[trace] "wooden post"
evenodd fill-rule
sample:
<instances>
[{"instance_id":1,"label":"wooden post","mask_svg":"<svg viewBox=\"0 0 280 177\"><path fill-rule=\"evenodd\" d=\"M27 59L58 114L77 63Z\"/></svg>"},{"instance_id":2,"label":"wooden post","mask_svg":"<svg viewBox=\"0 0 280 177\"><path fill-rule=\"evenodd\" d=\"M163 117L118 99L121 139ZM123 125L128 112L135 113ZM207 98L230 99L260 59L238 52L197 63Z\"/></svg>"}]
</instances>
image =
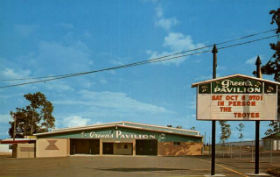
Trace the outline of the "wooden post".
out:
<instances>
[{"instance_id":1,"label":"wooden post","mask_svg":"<svg viewBox=\"0 0 280 177\"><path fill-rule=\"evenodd\" d=\"M212 122L212 140L211 157L211 175L215 175L215 149L216 133L216 122L214 119ZM213 54L213 79L217 78L216 77L217 58L217 53L218 51L215 44L214 44L212 52Z\"/></svg>"},{"instance_id":2,"label":"wooden post","mask_svg":"<svg viewBox=\"0 0 280 177\"><path fill-rule=\"evenodd\" d=\"M103 142L101 138L99 141L99 155L103 155Z\"/></svg>"},{"instance_id":3,"label":"wooden post","mask_svg":"<svg viewBox=\"0 0 280 177\"><path fill-rule=\"evenodd\" d=\"M256 121L255 132L255 174L259 174L259 137L260 121L258 120ZM256 62L256 67L257 77L260 78L261 78L261 61L259 56L258 55Z\"/></svg>"},{"instance_id":4,"label":"wooden post","mask_svg":"<svg viewBox=\"0 0 280 177\"><path fill-rule=\"evenodd\" d=\"M136 139L134 139L133 142L133 156L136 156Z\"/></svg>"},{"instance_id":5,"label":"wooden post","mask_svg":"<svg viewBox=\"0 0 280 177\"><path fill-rule=\"evenodd\" d=\"M70 156L70 138L67 138L67 156Z\"/></svg>"}]
</instances>

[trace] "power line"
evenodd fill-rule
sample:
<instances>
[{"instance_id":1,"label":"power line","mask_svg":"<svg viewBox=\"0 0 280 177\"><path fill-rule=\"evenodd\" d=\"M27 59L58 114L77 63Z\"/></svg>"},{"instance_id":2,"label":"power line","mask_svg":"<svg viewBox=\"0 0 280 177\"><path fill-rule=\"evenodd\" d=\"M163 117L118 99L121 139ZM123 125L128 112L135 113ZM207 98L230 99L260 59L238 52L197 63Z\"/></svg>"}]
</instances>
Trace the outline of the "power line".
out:
<instances>
[{"instance_id":1,"label":"power line","mask_svg":"<svg viewBox=\"0 0 280 177\"><path fill-rule=\"evenodd\" d=\"M86 72L81 72L77 73L69 74L64 75L48 79L39 80L28 82L21 83L8 85L4 86L1 86L0 89L19 86L36 83L47 82L62 79L67 78L90 74L100 72L112 70L120 69L124 68L137 66L146 64L150 63L154 63L159 62L171 60L187 56L194 55L211 52L211 50L205 50L203 51L194 53L186 54L175 56L168 58L164 57L154 58L156 59L143 60L141 61L128 64L105 68L98 70L94 70ZM267 39L272 38L278 36L276 35L271 35L273 36L268 36L253 40L226 46L219 48L220 49L224 49L232 47L234 47L251 43ZM195 50L197 49L192 49Z\"/></svg>"},{"instance_id":2,"label":"power line","mask_svg":"<svg viewBox=\"0 0 280 177\"><path fill-rule=\"evenodd\" d=\"M69 75L78 74L76 73L71 73L67 74L56 75L48 76L42 76L38 77L24 78L18 79L4 80L0 80L1 81L14 81L27 80L44 79L60 77L68 77ZM181 54L187 53L199 50L206 48L208 48L213 45L209 45L205 46L189 50L178 52L167 55L162 56L157 58L151 59L150 60L150 61L155 60L159 60L169 57L175 56ZM146 60L141 60L144 61Z\"/></svg>"},{"instance_id":3,"label":"power line","mask_svg":"<svg viewBox=\"0 0 280 177\"><path fill-rule=\"evenodd\" d=\"M45 82L57 80L71 77L75 77L94 73L106 71L120 69L130 67L132 67L145 64L158 62L163 61L173 60L174 59L183 57L193 55L197 55L199 54L211 52L211 50L206 50L204 51L195 53L187 54L176 56L170 58L160 59L158 58L149 60L145 60L138 62L112 67L106 68L98 70L89 71L87 72L82 72L78 73L70 74L63 76L53 78L49 79L40 80L28 82L21 83L17 84L13 84L5 86L1 86L0 89L5 88L20 86L30 84Z\"/></svg>"},{"instance_id":4,"label":"power line","mask_svg":"<svg viewBox=\"0 0 280 177\"><path fill-rule=\"evenodd\" d=\"M224 49L237 46L243 45L255 42L262 40L268 39L271 38L279 36L277 34L275 35L269 36L257 39L249 41L248 41L241 43L234 44L222 47L218 48L221 49L219 50Z\"/></svg>"},{"instance_id":5,"label":"power line","mask_svg":"<svg viewBox=\"0 0 280 177\"><path fill-rule=\"evenodd\" d=\"M267 33L277 30L275 29L271 29L269 30L263 31L247 35L243 36L233 39L220 42L216 43L217 46L232 42L241 40L252 37L258 35ZM51 78L62 77L74 74L76 73L69 73L67 74L56 75L46 76L33 77L27 78L12 79L8 80L0 80L1 81L18 81L29 80L46 79ZM196 51L207 48L211 47L215 44L211 44L201 47L189 50L185 50L178 52L166 55L156 58L154 59L161 59L169 57L176 55L178 55L191 52Z\"/></svg>"},{"instance_id":6,"label":"power line","mask_svg":"<svg viewBox=\"0 0 280 177\"><path fill-rule=\"evenodd\" d=\"M229 40L222 42L216 44L216 45L220 45L225 44L227 43L236 41L241 40L255 36L261 34L269 33L270 32L278 30L276 28L274 29L268 30L260 32L247 35L234 39Z\"/></svg>"}]
</instances>

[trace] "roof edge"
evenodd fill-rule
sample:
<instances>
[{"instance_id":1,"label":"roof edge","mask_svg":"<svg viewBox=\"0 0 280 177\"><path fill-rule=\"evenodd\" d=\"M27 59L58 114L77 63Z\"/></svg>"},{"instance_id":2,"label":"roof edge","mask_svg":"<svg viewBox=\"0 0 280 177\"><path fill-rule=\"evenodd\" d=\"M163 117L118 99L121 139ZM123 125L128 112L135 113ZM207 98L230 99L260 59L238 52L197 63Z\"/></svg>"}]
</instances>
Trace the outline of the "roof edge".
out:
<instances>
[{"instance_id":1,"label":"roof edge","mask_svg":"<svg viewBox=\"0 0 280 177\"><path fill-rule=\"evenodd\" d=\"M132 122L126 121L122 121L125 123L129 123L138 125L142 125L146 126L155 127L168 129L177 130L191 132L195 132L199 134L200 132L196 130L190 130L181 128L171 127L156 125L151 124L139 123Z\"/></svg>"},{"instance_id":2,"label":"roof edge","mask_svg":"<svg viewBox=\"0 0 280 177\"><path fill-rule=\"evenodd\" d=\"M97 129L113 127L117 126L122 127L137 129L145 130L150 131L167 133L172 134L176 134L185 136L202 137L199 131L193 130L181 129L170 127L159 126L132 122L123 121L121 122L117 122L102 124L93 125L81 127L70 128L66 128L51 132L47 132L34 134L36 136L40 136L56 134L72 132L87 130L93 129ZM195 135L187 134L176 132L170 132L174 130L178 130L187 133L192 133L190 132L196 133ZM153 130L148 128L151 127L165 128L167 130ZM125 123L133 124L136 126L126 125L125 125ZM137 125L143 125L148 127L137 127Z\"/></svg>"},{"instance_id":3,"label":"roof edge","mask_svg":"<svg viewBox=\"0 0 280 177\"><path fill-rule=\"evenodd\" d=\"M194 88L192 87L197 87L199 85L208 83L216 81L226 79L226 78L239 77L237 76L247 78L260 81L271 83L273 84L280 85L280 83L278 82L264 79L251 76L240 74L233 74L235 75L230 75L217 78L203 81L198 82L194 83L193 83L191 87Z\"/></svg>"}]
</instances>

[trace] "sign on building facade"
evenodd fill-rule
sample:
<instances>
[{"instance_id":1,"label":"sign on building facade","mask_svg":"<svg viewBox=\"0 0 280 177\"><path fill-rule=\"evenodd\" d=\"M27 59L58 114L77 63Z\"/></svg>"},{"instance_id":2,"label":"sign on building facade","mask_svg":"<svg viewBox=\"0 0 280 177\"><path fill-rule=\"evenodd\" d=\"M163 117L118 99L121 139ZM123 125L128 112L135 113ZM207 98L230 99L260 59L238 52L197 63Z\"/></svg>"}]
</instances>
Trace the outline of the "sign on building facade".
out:
<instances>
[{"instance_id":1,"label":"sign on building facade","mask_svg":"<svg viewBox=\"0 0 280 177\"><path fill-rule=\"evenodd\" d=\"M229 76L210 80L193 84L192 87L197 87L197 120L239 120L237 121L245 120L277 120L278 116L277 110L278 108L277 97L278 99L278 87L279 83L267 80L261 79L239 74Z\"/></svg>"}]
</instances>

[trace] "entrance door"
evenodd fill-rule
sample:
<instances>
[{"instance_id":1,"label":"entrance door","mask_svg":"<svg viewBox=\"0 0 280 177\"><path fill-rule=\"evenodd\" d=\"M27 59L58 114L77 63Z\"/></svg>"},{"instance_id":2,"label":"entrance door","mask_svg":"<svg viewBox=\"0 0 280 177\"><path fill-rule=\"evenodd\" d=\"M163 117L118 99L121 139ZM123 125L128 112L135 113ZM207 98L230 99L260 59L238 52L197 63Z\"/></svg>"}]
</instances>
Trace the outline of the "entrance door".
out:
<instances>
[{"instance_id":1,"label":"entrance door","mask_svg":"<svg viewBox=\"0 0 280 177\"><path fill-rule=\"evenodd\" d=\"M100 146L99 144L100 144L99 140L90 140L89 145L90 150L90 154L99 154L99 150Z\"/></svg>"},{"instance_id":2,"label":"entrance door","mask_svg":"<svg viewBox=\"0 0 280 177\"><path fill-rule=\"evenodd\" d=\"M157 140L136 140L136 155L157 155Z\"/></svg>"},{"instance_id":3,"label":"entrance door","mask_svg":"<svg viewBox=\"0 0 280 177\"><path fill-rule=\"evenodd\" d=\"M114 143L114 154L119 155L132 155L133 153L133 144L131 143Z\"/></svg>"},{"instance_id":4,"label":"entrance door","mask_svg":"<svg viewBox=\"0 0 280 177\"><path fill-rule=\"evenodd\" d=\"M99 154L99 140L89 139L70 139L70 154Z\"/></svg>"},{"instance_id":5,"label":"entrance door","mask_svg":"<svg viewBox=\"0 0 280 177\"><path fill-rule=\"evenodd\" d=\"M103 154L113 154L113 143L105 143L104 141L103 146Z\"/></svg>"}]
</instances>

